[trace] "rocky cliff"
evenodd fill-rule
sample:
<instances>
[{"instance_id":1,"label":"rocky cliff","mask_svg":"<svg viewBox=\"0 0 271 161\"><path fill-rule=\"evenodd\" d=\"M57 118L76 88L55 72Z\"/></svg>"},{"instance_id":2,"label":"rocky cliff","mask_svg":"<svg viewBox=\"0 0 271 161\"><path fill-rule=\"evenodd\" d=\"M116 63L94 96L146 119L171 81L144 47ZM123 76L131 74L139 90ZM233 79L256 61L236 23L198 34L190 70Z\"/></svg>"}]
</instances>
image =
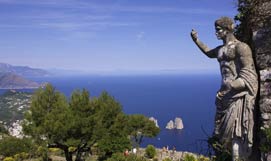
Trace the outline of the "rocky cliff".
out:
<instances>
[{"instance_id":1,"label":"rocky cliff","mask_svg":"<svg viewBox=\"0 0 271 161\"><path fill-rule=\"evenodd\" d=\"M150 117L149 120L153 121L155 123L156 127L158 127L159 129L158 120L153 117Z\"/></svg>"},{"instance_id":2,"label":"rocky cliff","mask_svg":"<svg viewBox=\"0 0 271 161\"><path fill-rule=\"evenodd\" d=\"M241 36L245 37L248 35L250 45L253 51L254 56L256 65L256 68L259 75L259 84L258 99L257 101L258 109L255 110L258 111L257 124L258 137L255 142L259 142L257 139L261 140L258 146L256 143L257 149L263 144L266 143L266 136L262 132L263 129L271 128L271 0L255 0L247 2L249 4L247 7L249 12L246 13L246 19L243 23L248 34L244 34ZM265 161L271 158L268 154L264 154L262 151L261 160ZM253 160L259 160L261 159L257 158Z\"/></svg>"}]
</instances>

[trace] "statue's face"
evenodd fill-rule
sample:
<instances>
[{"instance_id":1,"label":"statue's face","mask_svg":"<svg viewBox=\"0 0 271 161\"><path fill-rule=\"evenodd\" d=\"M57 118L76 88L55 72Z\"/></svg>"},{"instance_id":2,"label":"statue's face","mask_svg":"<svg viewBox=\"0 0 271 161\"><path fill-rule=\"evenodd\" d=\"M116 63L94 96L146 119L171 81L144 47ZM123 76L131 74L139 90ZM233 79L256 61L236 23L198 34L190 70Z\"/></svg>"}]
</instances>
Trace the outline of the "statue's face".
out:
<instances>
[{"instance_id":1,"label":"statue's face","mask_svg":"<svg viewBox=\"0 0 271 161\"><path fill-rule=\"evenodd\" d=\"M215 26L215 31L216 29L215 35L216 33L217 39L219 39L220 40L225 38L227 33L226 30L223 29L223 28L219 26Z\"/></svg>"}]
</instances>

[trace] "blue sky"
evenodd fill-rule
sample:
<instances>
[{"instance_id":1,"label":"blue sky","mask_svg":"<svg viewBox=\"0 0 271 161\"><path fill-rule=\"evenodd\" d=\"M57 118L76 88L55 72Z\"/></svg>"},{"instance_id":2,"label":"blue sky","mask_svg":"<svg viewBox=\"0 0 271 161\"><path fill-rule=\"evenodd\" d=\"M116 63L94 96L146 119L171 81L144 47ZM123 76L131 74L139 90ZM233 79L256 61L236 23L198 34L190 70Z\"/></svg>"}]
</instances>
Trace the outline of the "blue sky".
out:
<instances>
[{"instance_id":1,"label":"blue sky","mask_svg":"<svg viewBox=\"0 0 271 161\"><path fill-rule=\"evenodd\" d=\"M41 68L51 68L68 69L88 71L126 71L130 72L137 71L147 72L160 71L180 71L193 72L197 71L218 72L218 65L216 60L211 60L206 57L199 51L190 38L190 32L192 28L197 30L201 39L212 48L222 43L215 38L213 25L215 20L222 16L228 16L233 18L236 13L236 0L0 0L0 62L7 63L14 65L24 65Z\"/></svg>"}]
</instances>

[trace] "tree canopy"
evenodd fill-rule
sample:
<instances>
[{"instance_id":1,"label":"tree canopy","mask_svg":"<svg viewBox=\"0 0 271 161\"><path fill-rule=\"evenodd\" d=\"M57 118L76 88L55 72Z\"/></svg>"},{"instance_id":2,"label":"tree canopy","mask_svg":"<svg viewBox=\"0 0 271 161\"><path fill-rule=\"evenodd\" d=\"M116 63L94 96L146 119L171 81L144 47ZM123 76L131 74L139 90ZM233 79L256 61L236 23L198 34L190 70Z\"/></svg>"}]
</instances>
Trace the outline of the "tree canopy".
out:
<instances>
[{"instance_id":1,"label":"tree canopy","mask_svg":"<svg viewBox=\"0 0 271 161\"><path fill-rule=\"evenodd\" d=\"M267 27L271 25L271 16L270 3L268 6L267 4L271 0L237 0L237 5L238 13L235 17L235 21L236 20L238 24L236 28L236 34L238 38L238 39L251 45L252 47L252 37L253 33L252 32L260 28Z\"/></svg>"},{"instance_id":2,"label":"tree canopy","mask_svg":"<svg viewBox=\"0 0 271 161\"><path fill-rule=\"evenodd\" d=\"M48 84L44 89L37 90L33 96L31 106L29 112L26 113L23 128L25 134L33 137L37 143L43 143L49 147L55 147L63 150L67 161L72 161L72 155L76 153L76 161L82 160L81 159L82 152L92 152L93 147L97 148L100 159L104 160L112 155L113 153L122 152L126 149L131 149L131 141L129 136L134 136L140 132L141 132L142 136L153 137L157 135L159 131L159 128L155 127L154 123L146 117L142 115L127 115L123 113L121 105L111 96L107 92L103 92L99 97L91 97L88 91L84 89L74 91L69 99L55 89L52 85Z\"/></svg>"},{"instance_id":3,"label":"tree canopy","mask_svg":"<svg viewBox=\"0 0 271 161\"><path fill-rule=\"evenodd\" d=\"M131 135L132 141L138 146L140 145L143 139L143 137L155 137L160 131L160 130L155 124L153 121L151 121L143 115L139 114L129 115L128 123L129 127L128 128Z\"/></svg>"}]
</instances>

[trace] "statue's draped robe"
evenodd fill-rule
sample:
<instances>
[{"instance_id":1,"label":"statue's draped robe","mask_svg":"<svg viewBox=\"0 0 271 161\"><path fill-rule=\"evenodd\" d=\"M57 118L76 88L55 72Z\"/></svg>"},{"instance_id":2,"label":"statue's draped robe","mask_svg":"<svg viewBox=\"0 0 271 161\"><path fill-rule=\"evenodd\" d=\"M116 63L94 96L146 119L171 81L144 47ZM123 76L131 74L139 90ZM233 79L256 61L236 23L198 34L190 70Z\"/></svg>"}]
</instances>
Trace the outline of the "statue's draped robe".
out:
<instances>
[{"instance_id":1,"label":"statue's draped robe","mask_svg":"<svg viewBox=\"0 0 271 161\"><path fill-rule=\"evenodd\" d=\"M222 78L222 89L225 85L225 82L230 82L239 79L245 84L245 88L240 90L232 90L225 95L224 97L216 99L216 104L217 108L215 120L215 126L214 133L219 139L221 143L230 148L232 143L231 143L233 139L238 139L246 153L250 153L253 142L254 113L255 99L257 92L258 86L257 79L257 75L254 66L251 66L251 68L245 68L238 66L239 60L234 57L231 58L231 54L235 54L234 53L233 47L226 47L226 49L222 49L220 57L218 53L218 60L220 63Z\"/></svg>"}]
</instances>

